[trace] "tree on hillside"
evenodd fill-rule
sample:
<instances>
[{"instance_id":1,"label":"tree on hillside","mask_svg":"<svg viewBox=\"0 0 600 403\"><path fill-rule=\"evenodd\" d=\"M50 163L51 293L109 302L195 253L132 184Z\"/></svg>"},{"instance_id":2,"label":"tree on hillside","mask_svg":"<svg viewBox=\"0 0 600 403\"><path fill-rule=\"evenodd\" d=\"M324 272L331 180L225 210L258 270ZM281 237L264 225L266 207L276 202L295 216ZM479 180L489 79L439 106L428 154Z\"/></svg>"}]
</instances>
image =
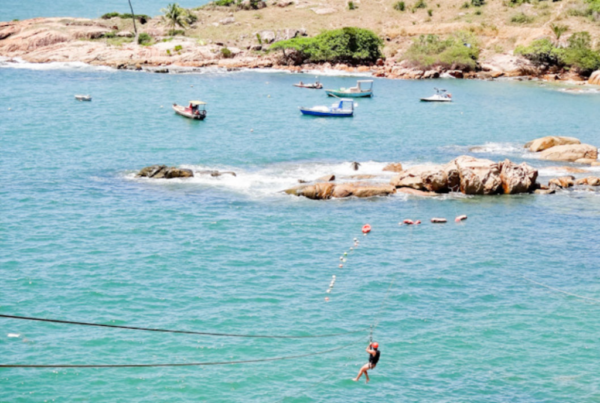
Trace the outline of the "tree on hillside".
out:
<instances>
[{"instance_id":1,"label":"tree on hillside","mask_svg":"<svg viewBox=\"0 0 600 403\"><path fill-rule=\"evenodd\" d=\"M180 7L178 3L171 3L165 8L160 11L165 15L161 18L165 21L171 26L171 30L174 30L176 26L183 28L187 28L187 18L188 14L184 8Z\"/></svg>"}]
</instances>

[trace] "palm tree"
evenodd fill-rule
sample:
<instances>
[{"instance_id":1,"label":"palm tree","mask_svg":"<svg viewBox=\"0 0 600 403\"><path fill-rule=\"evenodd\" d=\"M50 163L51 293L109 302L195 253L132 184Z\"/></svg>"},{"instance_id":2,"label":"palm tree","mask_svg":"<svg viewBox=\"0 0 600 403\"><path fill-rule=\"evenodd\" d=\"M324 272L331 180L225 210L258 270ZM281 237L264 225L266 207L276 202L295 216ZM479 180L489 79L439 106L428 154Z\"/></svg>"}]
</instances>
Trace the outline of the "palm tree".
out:
<instances>
[{"instance_id":1,"label":"palm tree","mask_svg":"<svg viewBox=\"0 0 600 403\"><path fill-rule=\"evenodd\" d=\"M564 25L558 25L553 23L552 25L551 23L551 28L556 38L557 42L557 44L559 40L563 33L564 33L569 29L568 26Z\"/></svg>"},{"instance_id":2,"label":"palm tree","mask_svg":"<svg viewBox=\"0 0 600 403\"><path fill-rule=\"evenodd\" d=\"M165 21L171 26L171 30L174 30L176 26L183 28L187 26L186 18L187 14L184 9L180 7L178 3L171 3L165 8L160 11L165 15L161 18Z\"/></svg>"}]
</instances>

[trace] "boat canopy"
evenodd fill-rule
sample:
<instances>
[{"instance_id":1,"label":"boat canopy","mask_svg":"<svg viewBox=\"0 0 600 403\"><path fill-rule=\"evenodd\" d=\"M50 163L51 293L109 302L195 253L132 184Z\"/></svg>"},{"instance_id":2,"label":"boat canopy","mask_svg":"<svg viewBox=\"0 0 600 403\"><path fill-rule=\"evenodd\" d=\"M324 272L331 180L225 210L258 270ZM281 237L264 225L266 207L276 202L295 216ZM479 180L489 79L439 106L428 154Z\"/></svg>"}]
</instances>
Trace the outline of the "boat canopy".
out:
<instances>
[{"instance_id":1,"label":"boat canopy","mask_svg":"<svg viewBox=\"0 0 600 403\"><path fill-rule=\"evenodd\" d=\"M373 85L373 80L358 80L357 83L361 91L367 91L372 89Z\"/></svg>"},{"instance_id":2,"label":"boat canopy","mask_svg":"<svg viewBox=\"0 0 600 403\"><path fill-rule=\"evenodd\" d=\"M206 105L206 102L196 100L194 101L190 101L189 103L193 106Z\"/></svg>"},{"instance_id":3,"label":"boat canopy","mask_svg":"<svg viewBox=\"0 0 600 403\"><path fill-rule=\"evenodd\" d=\"M341 98L337 107L340 109L347 110L353 110L354 108L354 102L352 99L342 98L342 100Z\"/></svg>"}]
</instances>

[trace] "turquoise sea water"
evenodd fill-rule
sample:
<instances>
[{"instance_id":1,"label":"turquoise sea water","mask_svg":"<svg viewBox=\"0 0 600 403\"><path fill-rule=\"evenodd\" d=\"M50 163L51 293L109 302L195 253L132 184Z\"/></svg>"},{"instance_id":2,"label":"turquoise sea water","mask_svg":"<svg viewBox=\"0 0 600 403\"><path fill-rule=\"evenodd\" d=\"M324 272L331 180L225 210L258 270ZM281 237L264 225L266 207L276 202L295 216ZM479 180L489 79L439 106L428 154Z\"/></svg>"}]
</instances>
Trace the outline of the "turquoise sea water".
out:
<instances>
[{"instance_id":1,"label":"turquoise sea water","mask_svg":"<svg viewBox=\"0 0 600 403\"><path fill-rule=\"evenodd\" d=\"M600 198L598 191L569 191L550 196L447 197L424 199L397 195L388 198L312 201L278 193L298 181L328 174L351 175L350 161L361 161L360 173L378 173L386 163L399 161L406 165L446 162L464 153L497 160L525 161L541 169L542 181L559 174L552 163L539 161L521 148L525 141L548 134L570 135L598 145L600 95L572 95L535 83L459 81L375 81L376 98L359 101L354 119L329 120L302 117L296 107L331 103L322 92L291 88L292 82L312 80L314 76L251 72L160 75L78 67L21 65L22 69L0 67L0 207L0 313L112 324L227 333L313 335L359 330L380 320L374 334L383 354L369 385L350 381L365 361L368 333L321 339L237 339L103 329L0 319L0 364L135 364L246 360L304 354L360 343L329 354L258 364L173 368L95 369L0 369L0 402L68 401L99 402L196 401L313 402L426 402L599 402L597 374L600 370L598 338L600 306L588 298L600 300L599 258ZM199 177L189 180L156 181L135 179L136 169L158 163L201 169L234 170L238 177ZM174 115L169 104L197 98L208 101L209 116L205 122L192 122ZM433 85L448 87L456 102L452 105L419 104L417 98L431 94ZM350 86L356 77L320 77L327 87ZM341 270L339 257L352 246L354 236L361 241ZM425 221L420 227L398 226L405 217ZM450 224L434 226L427 221L438 216L450 218ZM91 93L92 103L75 102L75 93ZM367 221L374 229L366 238L359 231ZM452 218L467 213L469 220L455 225ZM333 274L337 282L331 294L325 293ZM476 154L469 151L470 146L484 146ZM572 294L556 292L526 279Z\"/></svg>"},{"instance_id":2,"label":"turquoise sea water","mask_svg":"<svg viewBox=\"0 0 600 403\"><path fill-rule=\"evenodd\" d=\"M39 17L68 17L97 18L108 12L116 11L122 13L130 13L129 4L127 0L105 0L101 1L81 0L61 0L60 2L28 0L4 0L0 8L0 21L10 21L14 19L27 19ZM136 13L145 14L155 16L160 14L160 9L166 7L169 2L168 0L131 0L132 5ZM208 3L206 0L177 0L176 2L183 7L192 8Z\"/></svg>"}]
</instances>

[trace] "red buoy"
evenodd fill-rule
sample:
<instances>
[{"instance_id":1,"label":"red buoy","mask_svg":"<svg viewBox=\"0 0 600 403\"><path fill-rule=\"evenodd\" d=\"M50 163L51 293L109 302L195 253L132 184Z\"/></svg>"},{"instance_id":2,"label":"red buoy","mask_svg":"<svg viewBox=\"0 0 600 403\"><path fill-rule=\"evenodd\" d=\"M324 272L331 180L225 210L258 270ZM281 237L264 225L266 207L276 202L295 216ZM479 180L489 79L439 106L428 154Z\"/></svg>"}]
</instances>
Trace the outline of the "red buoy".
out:
<instances>
[{"instance_id":1,"label":"red buoy","mask_svg":"<svg viewBox=\"0 0 600 403\"><path fill-rule=\"evenodd\" d=\"M417 222L416 220L414 224L417 225L421 224L421 220L417 220Z\"/></svg>"},{"instance_id":2,"label":"red buoy","mask_svg":"<svg viewBox=\"0 0 600 403\"><path fill-rule=\"evenodd\" d=\"M362 228L362 233L364 234L368 234L371 230L371 226L369 224L365 224Z\"/></svg>"},{"instance_id":3,"label":"red buoy","mask_svg":"<svg viewBox=\"0 0 600 403\"><path fill-rule=\"evenodd\" d=\"M459 222L467 219L467 215L462 215L460 216L459 216L455 218L455 222Z\"/></svg>"},{"instance_id":4,"label":"red buoy","mask_svg":"<svg viewBox=\"0 0 600 403\"><path fill-rule=\"evenodd\" d=\"M409 219L405 219L403 222L404 224L409 225L413 225L414 223L413 221Z\"/></svg>"}]
</instances>

